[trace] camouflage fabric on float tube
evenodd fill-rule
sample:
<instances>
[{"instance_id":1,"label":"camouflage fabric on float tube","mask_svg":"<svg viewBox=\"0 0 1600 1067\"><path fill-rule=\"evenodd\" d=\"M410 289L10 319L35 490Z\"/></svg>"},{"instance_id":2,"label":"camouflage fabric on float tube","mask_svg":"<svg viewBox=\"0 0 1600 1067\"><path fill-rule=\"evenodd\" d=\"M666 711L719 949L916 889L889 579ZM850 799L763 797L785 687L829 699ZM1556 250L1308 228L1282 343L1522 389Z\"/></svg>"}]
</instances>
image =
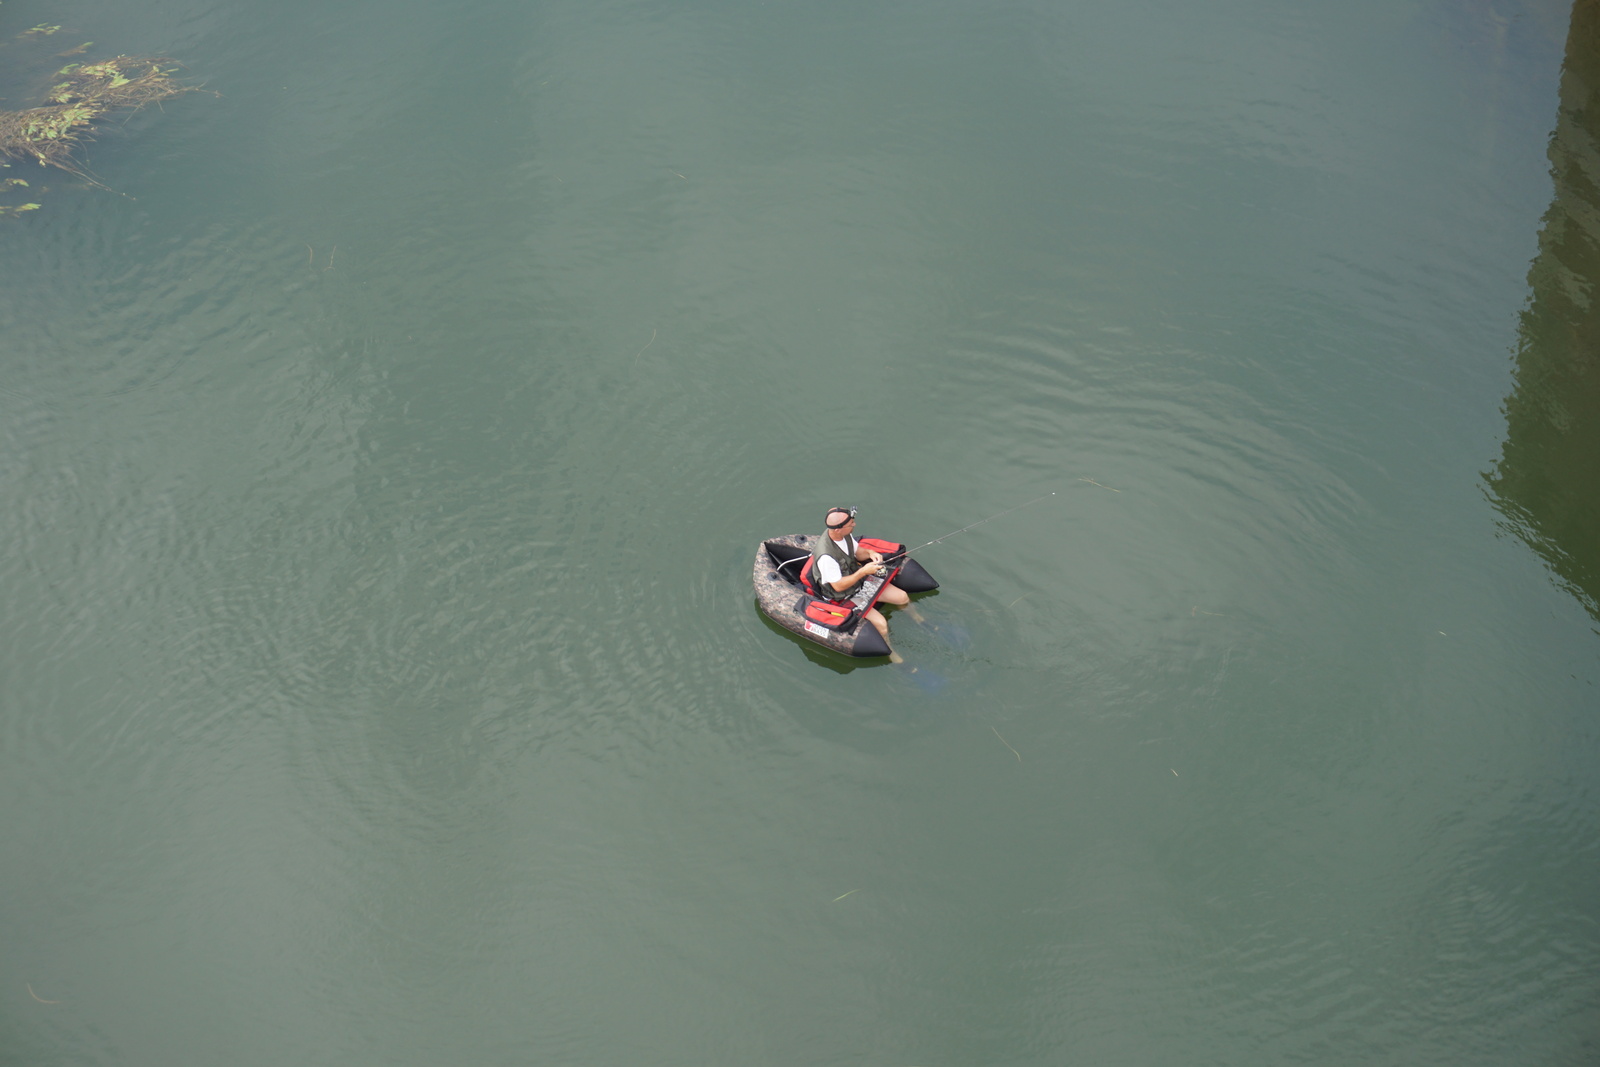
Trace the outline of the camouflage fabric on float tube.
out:
<instances>
[{"instance_id":1,"label":"camouflage fabric on float tube","mask_svg":"<svg viewBox=\"0 0 1600 1067\"><path fill-rule=\"evenodd\" d=\"M800 585L799 574L813 550L814 536L795 534L768 539L757 545L753 570L754 591L761 610L776 623L804 638L846 655L867 658L889 655L889 649L875 629L861 618L874 605L886 581L893 580L897 586L911 593L931 591L939 585L914 559L892 562L888 576L867 578L856 586L848 600L830 601L813 597Z\"/></svg>"}]
</instances>

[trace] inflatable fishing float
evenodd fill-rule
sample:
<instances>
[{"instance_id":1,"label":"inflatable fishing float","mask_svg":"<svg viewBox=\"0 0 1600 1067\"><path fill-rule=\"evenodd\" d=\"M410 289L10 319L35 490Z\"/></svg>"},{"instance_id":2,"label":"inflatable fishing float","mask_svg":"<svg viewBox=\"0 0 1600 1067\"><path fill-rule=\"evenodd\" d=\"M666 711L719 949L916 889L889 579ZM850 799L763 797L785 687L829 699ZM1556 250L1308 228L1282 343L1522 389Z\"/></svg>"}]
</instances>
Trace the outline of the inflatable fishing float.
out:
<instances>
[{"instance_id":1,"label":"inflatable fishing float","mask_svg":"<svg viewBox=\"0 0 1600 1067\"><path fill-rule=\"evenodd\" d=\"M852 588L850 598L839 600L819 596L811 578L814 548L822 535L795 535L766 539L757 546L753 570L754 592L761 610L776 623L802 637L845 655L864 658L888 656L891 650L874 627L863 618L874 607L885 586L891 582L909 594L938 589L938 582L916 561L905 556L905 545L862 537L859 544L884 556L886 573L866 578Z\"/></svg>"}]
</instances>

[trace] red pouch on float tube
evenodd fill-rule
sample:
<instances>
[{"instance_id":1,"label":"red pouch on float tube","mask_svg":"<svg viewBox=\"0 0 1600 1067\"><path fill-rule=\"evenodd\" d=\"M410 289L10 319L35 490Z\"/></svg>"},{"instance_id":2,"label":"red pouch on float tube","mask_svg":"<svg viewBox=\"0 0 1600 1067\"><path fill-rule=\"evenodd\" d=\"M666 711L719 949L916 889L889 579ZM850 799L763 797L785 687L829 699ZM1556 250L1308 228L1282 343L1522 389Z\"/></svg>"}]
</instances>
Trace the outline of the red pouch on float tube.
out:
<instances>
[{"instance_id":1,"label":"red pouch on float tube","mask_svg":"<svg viewBox=\"0 0 1600 1067\"><path fill-rule=\"evenodd\" d=\"M876 551L885 557L886 561L897 555L904 553L905 545L874 538L861 538L858 543L861 547L865 547L870 551Z\"/></svg>"},{"instance_id":2,"label":"red pouch on float tube","mask_svg":"<svg viewBox=\"0 0 1600 1067\"><path fill-rule=\"evenodd\" d=\"M807 597L804 601L802 613L808 623L818 624L828 629L849 632L861 618L860 614L852 605Z\"/></svg>"}]
</instances>

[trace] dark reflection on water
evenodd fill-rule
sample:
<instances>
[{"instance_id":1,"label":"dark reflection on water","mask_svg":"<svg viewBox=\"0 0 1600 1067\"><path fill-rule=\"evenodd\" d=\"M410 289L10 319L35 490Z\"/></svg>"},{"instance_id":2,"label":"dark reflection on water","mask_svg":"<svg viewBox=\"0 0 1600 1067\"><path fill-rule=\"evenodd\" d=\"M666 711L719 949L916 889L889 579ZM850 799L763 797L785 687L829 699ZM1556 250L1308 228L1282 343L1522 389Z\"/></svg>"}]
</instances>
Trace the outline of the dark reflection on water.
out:
<instances>
[{"instance_id":1,"label":"dark reflection on water","mask_svg":"<svg viewBox=\"0 0 1600 1067\"><path fill-rule=\"evenodd\" d=\"M821 647L785 629L760 612L757 602L752 601L752 609L765 629L787 640L798 648L810 662L841 675L847 675L865 666L874 666L888 661L878 660L859 660Z\"/></svg>"},{"instance_id":2,"label":"dark reflection on water","mask_svg":"<svg viewBox=\"0 0 1600 1067\"><path fill-rule=\"evenodd\" d=\"M1530 300L1521 317L1516 348L1516 387L1505 403L1507 435L1500 461L1487 478L1496 504L1510 527L1544 558L1561 583L1600 621L1600 398L1600 308L1595 291L1600 282L1600 0L1579 0L1574 4L1561 82L1559 116L1549 149L1555 191L1540 237L1540 251L1529 274Z\"/></svg>"}]
</instances>

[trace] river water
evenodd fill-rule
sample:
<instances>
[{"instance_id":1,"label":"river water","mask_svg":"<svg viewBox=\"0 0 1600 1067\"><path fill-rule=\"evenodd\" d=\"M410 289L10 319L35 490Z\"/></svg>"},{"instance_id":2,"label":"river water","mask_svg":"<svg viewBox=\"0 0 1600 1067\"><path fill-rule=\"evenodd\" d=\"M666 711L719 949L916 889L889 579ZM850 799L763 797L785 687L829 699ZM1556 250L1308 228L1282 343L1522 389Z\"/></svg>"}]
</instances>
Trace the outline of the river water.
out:
<instances>
[{"instance_id":1,"label":"river water","mask_svg":"<svg viewBox=\"0 0 1600 1067\"><path fill-rule=\"evenodd\" d=\"M1538 386L1525 360L1593 357L1582 269L1539 281L1561 219L1599 218L1582 185L1552 180L1552 136L1579 91L1559 0L746 2L11 0L0 29L62 24L50 45L10 43L3 107L21 106L53 45L172 56L209 89L107 126L85 158L110 192L14 165L42 207L0 231L0 1063L22 1065L885 1065L1581 1065L1600 1059L1600 645L1593 488L1519 439L1518 411L1560 438L1583 415L1544 416L1579 387ZM1046 493L1056 494L923 552L942 589L890 623L905 666L822 654L761 619L750 593L750 558L761 537L818 530L828 504L859 505L862 533L917 543ZM1568 501L1567 526L1539 519L1546 498Z\"/></svg>"}]
</instances>

